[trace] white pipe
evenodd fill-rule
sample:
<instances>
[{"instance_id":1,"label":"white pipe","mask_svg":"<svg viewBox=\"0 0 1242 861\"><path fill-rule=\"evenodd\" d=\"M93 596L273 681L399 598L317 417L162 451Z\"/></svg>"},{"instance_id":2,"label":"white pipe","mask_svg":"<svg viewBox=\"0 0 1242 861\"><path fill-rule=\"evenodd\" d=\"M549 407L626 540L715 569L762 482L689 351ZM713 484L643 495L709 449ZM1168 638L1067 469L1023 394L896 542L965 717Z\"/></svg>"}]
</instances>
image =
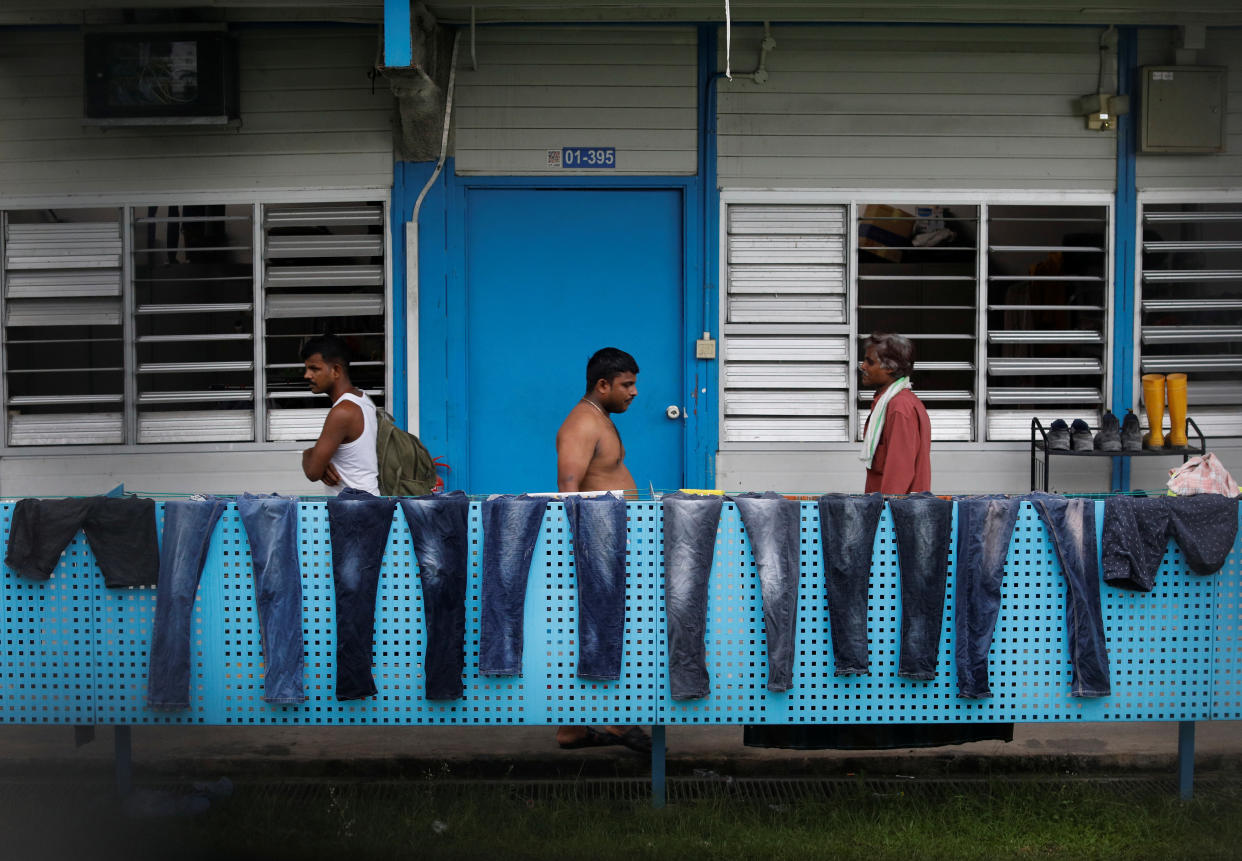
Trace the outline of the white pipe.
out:
<instances>
[{"instance_id":1,"label":"white pipe","mask_svg":"<svg viewBox=\"0 0 1242 861\"><path fill-rule=\"evenodd\" d=\"M725 77L732 81L731 70L731 19L730 0L725 0L726 45L726 62Z\"/></svg>"},{"instance_id":2,"label":"white pipe","mask_svg":"<svg viewBox=\"0 0 1242 861\"><path fill-rule=\"evenodd\" d=\"M446 159L450 128L457 58L461 32L455 34L449 75L440 155L435 169L420 193L413 208L411 220L405 224L406 277L407 413L407 430L417 436L419 428L419 364L418 359L419 337L419 316L418 311L419 289L419 256L418 231L420 210L426 195L441 173Z\"/></svg>"}]
</instances>

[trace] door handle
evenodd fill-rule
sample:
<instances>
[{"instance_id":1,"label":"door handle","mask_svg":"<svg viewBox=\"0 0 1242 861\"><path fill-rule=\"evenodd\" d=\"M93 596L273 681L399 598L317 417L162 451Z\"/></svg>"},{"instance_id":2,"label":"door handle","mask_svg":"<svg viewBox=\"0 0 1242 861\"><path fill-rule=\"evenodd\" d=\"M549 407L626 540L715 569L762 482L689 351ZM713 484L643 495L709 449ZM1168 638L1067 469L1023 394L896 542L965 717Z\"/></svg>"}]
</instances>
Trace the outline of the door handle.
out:
<instances>
[{"instance_id":1,"label":"door handle","mask_svg":"<svg viewBox=\"0 0 1242 861\"><path fill-rule=\"evenodd\" d=\"M676 405L669 405L665 412L667 417L671 420L675 420L682 417L682 411L680 407Z\"/></svg>"}]
</instances>

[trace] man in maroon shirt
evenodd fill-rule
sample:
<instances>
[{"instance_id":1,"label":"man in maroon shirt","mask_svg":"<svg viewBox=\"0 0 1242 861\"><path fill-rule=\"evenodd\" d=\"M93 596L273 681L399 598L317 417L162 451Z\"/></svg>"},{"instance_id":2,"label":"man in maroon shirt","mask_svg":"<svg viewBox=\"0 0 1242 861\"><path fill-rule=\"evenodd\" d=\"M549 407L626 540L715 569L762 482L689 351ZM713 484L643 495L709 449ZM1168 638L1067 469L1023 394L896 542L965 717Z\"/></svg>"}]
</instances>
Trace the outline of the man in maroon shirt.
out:
<instances>
[{"instance_id":1,"label":"man in maroon shirt","mask_svg":"<svg viewBox=\"0 0 1242 861\"><path fill-rule=\"evenodd\" d=\"M864 344L864 358L860 365L862 385L877 387L864 434L863 460L867 464L865 493L878 491L887 494L902 494L929 491L931 478L930 455L930 422L925 408L908 386L914 363L913 342L899 334L875 332Z\"/></svg>"}]
</instances>

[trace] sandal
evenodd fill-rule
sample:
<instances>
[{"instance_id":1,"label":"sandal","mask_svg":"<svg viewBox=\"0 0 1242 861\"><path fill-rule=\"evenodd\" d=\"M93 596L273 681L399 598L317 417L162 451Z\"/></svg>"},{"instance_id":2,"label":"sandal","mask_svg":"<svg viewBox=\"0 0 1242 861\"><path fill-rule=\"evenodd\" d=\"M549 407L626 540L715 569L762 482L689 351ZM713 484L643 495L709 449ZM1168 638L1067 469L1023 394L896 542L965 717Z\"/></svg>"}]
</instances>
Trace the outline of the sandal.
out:
<instances>
[{"instance_id":1,"label":"sandal","mask_svg":"<svg viewBox=\"0 0 1242 861\"><path fill-rule=\"evenodd\" d=\"M626 744L624 737L605 732L601 732L592 727L588 726L583 736L573 741L558 743L561 749L570 750L594 747L609 746Z\"/></svg>"},{"instance_id":2,"label":"sandal","mask_svg":"<svg viewBox=\"0 0 1242 861\"><path fill-rule=\"evenodd\" d=\"M650 736L641 729L637 727L633 727L624 733L616 736L617 742L634 751L643 754L650 754L652 750L652 742Z\"/></svg>"}]
</instances>

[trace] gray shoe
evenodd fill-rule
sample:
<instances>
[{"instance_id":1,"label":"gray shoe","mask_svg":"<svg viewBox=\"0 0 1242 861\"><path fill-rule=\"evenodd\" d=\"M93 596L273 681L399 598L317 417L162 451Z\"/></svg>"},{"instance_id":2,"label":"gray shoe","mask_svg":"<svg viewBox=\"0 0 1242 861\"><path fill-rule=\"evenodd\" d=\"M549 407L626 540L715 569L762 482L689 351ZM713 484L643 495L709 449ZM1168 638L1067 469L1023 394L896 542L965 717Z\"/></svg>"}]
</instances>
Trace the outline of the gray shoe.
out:
<instances>
[{"instance_id":1,"label":"gray shoe","mask_svg":"<svg viewBox=\"0 0 1242 861\"><path fill-rule=\"evenodd\" d=\"M1121 425L1120 436L1121 447L1123 451L1135 452L1142 450L1142 434L1138 416L1130 409L1126 415Z\"/></svg>"},{"instance_id":2,"label":"gray shoe","mask_svg":"<svg viewBox=\"0 0 1242 861\"><path fill-rule=\"evenodd\" d=\"M1069 428L1065 421L1061 419L1056 419L1051 424L1047 434L1047 441L1046 446L1048 450L1058 451L1066 451L1070 450L1070 433Z\"/></svg>"},{"instance_id":3,"label":"gray shoe","mask_svg":"<svg viewBox=\"0 0 1242 861\"><path fill-rule=\"evenodd\" d=\"M1071 446L1073 451L1090 451L1094 450L1093 438L1089 427L1085 421L1081 419L1075 419L1070 426Z\"/></svg>"},{"instance_id":4,"label":"gray shoe","mask_svg":"<svg viewBox=\"0 0 1242 861\"><path fill-rule=\"evenodd\" d=\"M1104 451L1122 451L1120 423L1114 413L1110 412L1103 415L1099 432L1094 436L1094 449Z\"/></svg>"}]
</instances>

